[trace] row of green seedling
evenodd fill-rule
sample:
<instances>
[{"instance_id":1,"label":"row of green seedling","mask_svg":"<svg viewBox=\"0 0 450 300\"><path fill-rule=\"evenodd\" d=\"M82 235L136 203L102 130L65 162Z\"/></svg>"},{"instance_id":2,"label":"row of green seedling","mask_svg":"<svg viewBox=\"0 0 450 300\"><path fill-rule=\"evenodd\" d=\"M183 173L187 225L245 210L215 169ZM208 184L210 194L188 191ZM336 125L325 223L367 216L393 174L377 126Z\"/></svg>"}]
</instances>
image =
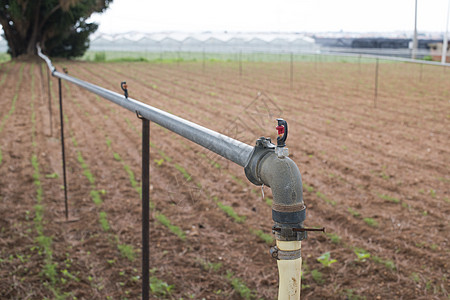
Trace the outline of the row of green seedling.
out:
<instances>
[{"instance_id":1,"label":"row of green seedling","mask_svg":"<svg viewBox=\"0 0 450 300\"><path fill-rule=\"evenodd\" d=\"M36 135L36 116L34 107L35 97L35 77L33 72L34 64L33 64L30 71L31 77L31 94L30 107L31 105L32 141L33 153L31 159L31 163L33 167L33 179L36 190L36 204L34 208L35 213L34 222L37 235L36 241L39 249L37 252L44 256L44 265L41 274L50 281L43 284L51 291L52 291L56 299L68 296L68 294L62 295L57 285L64 277L59 276L65 274L59 274L58 269L58 263L53 262L52 239L51 237L45 235L44 230L44 205L42 204L43 192L38 156L36 154L37 150Z\"/></svg>"},{"instance_id":2,"label":"row of green seedling","mask_svg":"<svg viewBox=\"0 0 450 300\"><path fill-rule=\"evenodd\" d=\"M73 132L70 133L73 145L78 149L76 151L77 155L77 159L83 171L84 176L86 177L90 184L91 189L90 194L92 200L97 207L100 207L103 202L101 196L106 194L106 190L102 189L101 190L97 188L94 175L92 173L81 152L78 148L78 143L76 140ZM114 236L113 241L116 245L121 255L132 261L135 259L135 251L131 245L125 244L120 244L118 236ZM107 218L107 213L104 211L100 211L98 216L100 225L105 232L110 232L110 225ZM70 89L66 82L64 82L65 87L68 93L68 98L72 100L81 110L81 105L72 97ZM65 120L68 121L67 115L65 115Z\"/></svg>"},{"instance_id":3,"label":"row of green seedling","mask_svg":"<svg viewBox=\"0 0 450 300\"><path fill-rule=\"evenodd\" d=\"M11 106L9 110L2 118L0 125L0 133L2 132L7 121L14 112L15 111L15 107L18 97L19 90L22 83L24 64L22 63L20 67L19 74L19 79L16 84L15 88L15 92L13 98L11 102ZM1 147L0 148L0 166L1 164L3 159ZM5 77L6 75L6 71L2 80L3 82Z\"/></svg>"}]
</instances>

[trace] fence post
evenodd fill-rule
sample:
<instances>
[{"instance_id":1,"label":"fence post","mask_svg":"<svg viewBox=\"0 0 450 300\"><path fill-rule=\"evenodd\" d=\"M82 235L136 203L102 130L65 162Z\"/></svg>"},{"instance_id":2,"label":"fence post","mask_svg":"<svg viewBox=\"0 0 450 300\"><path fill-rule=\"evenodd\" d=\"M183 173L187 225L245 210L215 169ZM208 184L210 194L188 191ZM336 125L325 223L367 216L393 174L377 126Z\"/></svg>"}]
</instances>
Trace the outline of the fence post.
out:
<instances>
[{"instance_id":1,"label":"fence post","mask_svg":"<svg viewBox=\"0 0 450 300\"><path fill-rule=\"evenodd\" d=\"M61 139L62 155L63 169L64 191L65 208L65 212L66 222L68 219L68 210L67 189L66 169L65 152L64 131L63 105L62 100L62 93L61 78L58 78L59 94L60 119L61 127Z\"/></svg>"},{"instance_id":2,"label":"fence post","mask_svg":"<svg viewBox=\"0 0 450 300\"><path fill-rule=\"evenodd\" d=\"M379 60L380 59L376 58L376 62L375 75L375 82L374 99L374 106L375 108L377 107L376 100L377 102L378 86L378 78L379 64Z\"/></svg>"},{"instance_id":3,"label":"fence post","mask_svg":"<svg viewBox=\"0 0 450 300\"><path fill-rule=\"evenodd\" d=\"M149 180L150 172L149 167L150 155L149 151L150 139L150 135L149 120L139 116L138 117L142 120L142 192L142 300L149 300L149 270L150 266L149 251L149 221L150 204L149 195Z\"/></svg>"}]
</instances>

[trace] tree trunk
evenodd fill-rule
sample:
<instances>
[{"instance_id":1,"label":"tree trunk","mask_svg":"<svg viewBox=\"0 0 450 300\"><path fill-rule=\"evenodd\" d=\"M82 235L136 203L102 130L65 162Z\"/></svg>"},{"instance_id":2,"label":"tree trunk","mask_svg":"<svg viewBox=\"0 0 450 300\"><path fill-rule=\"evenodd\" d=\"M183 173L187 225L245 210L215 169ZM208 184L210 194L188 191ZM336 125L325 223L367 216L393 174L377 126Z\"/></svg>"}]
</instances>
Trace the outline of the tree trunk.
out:
<instances>
[{"instance_id":1,"label":"tree trunk","mask_svg":"<svg viewBox=\"0 0 450 300\"><path fill-rule=\"evenodd\" d=\"M10 24L2 24L2 25L6 40L7 40L11 56L16 57L25 52L26 46L26 41L20 38L20 36L13 30L14 29L8 25Z\"/></svg>"},{"instance_id":2,"label":"tree trunk","mask_svg":"<svg viewBox=\"0 0 450 300\"><path fill-rule=\"evenodd\" d=\"M28 42L26 54L29 55L35 55L37 52L36 47L36 43L40 40L38 40L40 32L40 12L41 0L39 0L36 5L35 8L35 13L32 27L33 25L31 36L29 37Z\"/></svg>"}]
</instances>

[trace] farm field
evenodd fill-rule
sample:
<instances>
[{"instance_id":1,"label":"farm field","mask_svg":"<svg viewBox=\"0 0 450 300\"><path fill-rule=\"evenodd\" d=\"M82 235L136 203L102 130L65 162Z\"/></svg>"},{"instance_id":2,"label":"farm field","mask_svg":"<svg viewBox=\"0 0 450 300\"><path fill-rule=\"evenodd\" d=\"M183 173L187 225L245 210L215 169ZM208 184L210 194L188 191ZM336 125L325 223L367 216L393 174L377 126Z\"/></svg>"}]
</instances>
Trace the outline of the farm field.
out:
<instances>
[{"instance_id":1,"label":"farm field","mask_svg":"<svg viewBox=\"0 0 450 300\"><path fill-rule=\"evenodd\" d=\"M283 117L290 125L287 145L302 174L304 199L307 209L306 227L326 227L326 233L311 233L302 244L302 299L449 299L450 174L450 69L402 63L380 63L377 95L374 99L375 64L338 61L307 61L294 63L292 88L289 62L244 62L241 69L237 62L126 62L106 63L55 61L56 68L66 67L70 75L120 93L120 82L127 81L130 97L253 145L260 136L276 137L276 118ZM66 82L62 82L63 92L70 223L65 221L59 130L58 81L51 78L51 116L48 104L47 67L42 62L14 62L0 64L0 227L0 299L139 299L141 291L141 204L140 200L141 124L136 115L108 101ZM151 122L150 167L151 229L150 235L151 299L276 299L278 288L278 270L268 250L273 244L270 189L254 186L246 179L242 168ZM331 258L318 261L319 257L328 252Z\"/></svg>"}]
</instances>

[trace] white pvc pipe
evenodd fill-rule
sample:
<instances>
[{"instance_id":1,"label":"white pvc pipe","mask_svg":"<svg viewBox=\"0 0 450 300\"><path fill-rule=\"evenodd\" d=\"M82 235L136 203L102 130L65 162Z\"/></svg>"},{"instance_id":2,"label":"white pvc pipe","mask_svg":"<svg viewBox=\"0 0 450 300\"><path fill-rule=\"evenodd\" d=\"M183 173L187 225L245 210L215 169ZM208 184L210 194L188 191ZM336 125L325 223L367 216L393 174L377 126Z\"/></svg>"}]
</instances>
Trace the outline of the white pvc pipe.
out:
<instances>
[{"instance_id":1,"label":"white pvc pipe","mask_svg":"<svg viewBox=\"0 0 450 300\"><path fill-rule=\"evenodd\" d=\"M294 260L279 260L277 261L279 273L279 287L278 300L300 300L301 284L301 271L302 257ZM277 248L283 251L293 251L301 249L301 241L280 241L276 240Z\"/></svg>"}]
</instances>

